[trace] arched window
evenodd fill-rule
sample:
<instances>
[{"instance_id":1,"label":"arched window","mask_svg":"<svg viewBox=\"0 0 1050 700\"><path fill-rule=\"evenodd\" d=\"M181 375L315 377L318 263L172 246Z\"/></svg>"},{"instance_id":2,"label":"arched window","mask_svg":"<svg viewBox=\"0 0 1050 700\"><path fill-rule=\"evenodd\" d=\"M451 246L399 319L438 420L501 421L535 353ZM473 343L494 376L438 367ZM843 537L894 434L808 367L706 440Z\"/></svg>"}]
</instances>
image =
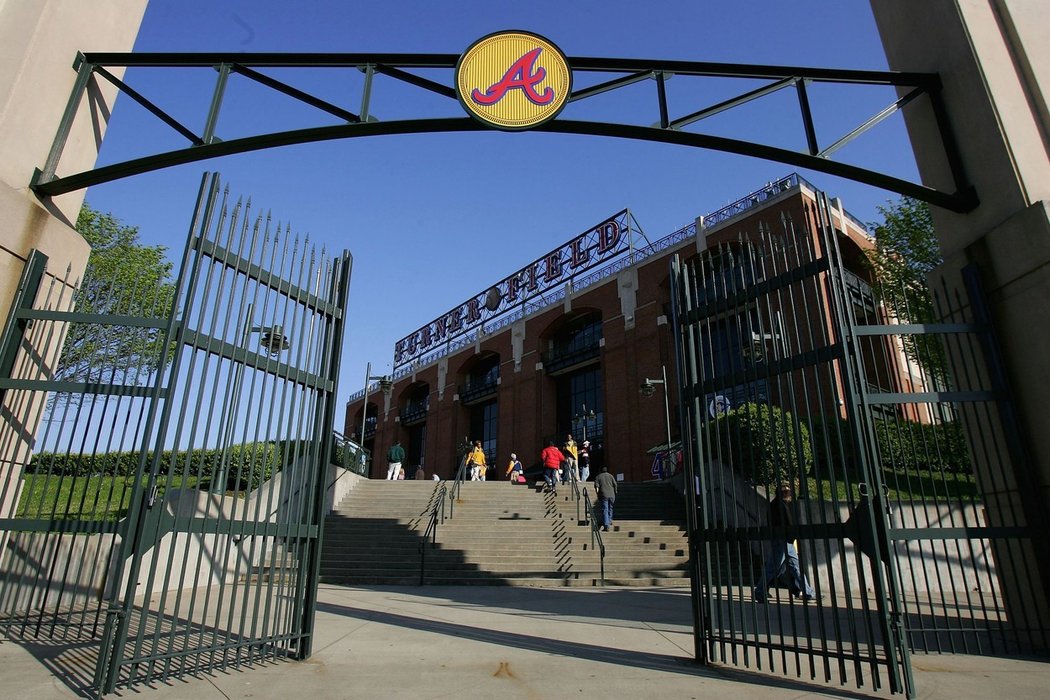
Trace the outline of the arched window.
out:
<instances>
[{"instance_id":1,"label":"arched window","mask_svg":"<svg viewBox=\"0 0 1050 700\"><path fill-rule=\"evenodd\" d=\"M544 367L548 374L555 375L597 361L599 357L603 330L601 313L589 312L562 323L551 337L549 349L544 358Z\"/></svg>"}]
</instances>

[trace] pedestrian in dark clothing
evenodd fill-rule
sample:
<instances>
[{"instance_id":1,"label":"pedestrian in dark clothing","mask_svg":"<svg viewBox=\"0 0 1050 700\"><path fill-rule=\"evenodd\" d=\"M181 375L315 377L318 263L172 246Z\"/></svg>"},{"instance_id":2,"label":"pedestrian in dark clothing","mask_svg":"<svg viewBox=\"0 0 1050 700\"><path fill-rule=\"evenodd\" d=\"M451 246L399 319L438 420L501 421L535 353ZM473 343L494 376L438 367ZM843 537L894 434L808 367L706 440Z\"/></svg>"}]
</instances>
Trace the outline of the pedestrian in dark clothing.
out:
<instances>
[{"instance_id":1,"label":"pedestrian in dark clothing","mask_svg":"<svg viewBox=\"0 0 1050 700\"><path fill-rule=\"evenodd\" d=\"M816 593L802 574L796 545L797 535L797 522L792 485L782 482L770 503L769 516L769 524L771 535L767 553L763 579L754 589L754 599L759 602L764 602L769 588L775 586L786 573L788 578L787 583L792 596L800 596L805 601L812 600Z\"/></svg>"},{"instance_id":2,"label":"pedestrian in dark clothing","mask_svg":"<svg viewBox=\"0 0 1050 700\"><path fill-rule=\"evenodd\" d=\"M396 480L401 469L403 461L405 457L405 452L401 445L399 440L395 440L393 444L389 449L387 453L388 469L386 480Z\"/></svg>"},{"instance_id":3,"label":"pedestrian in dark clothing","mask_svg":"<svg viewBox=\"0 0 1050 700\"><path fill-rule=\"evenodd\" d=\"M579 450L578 456L578 460L580 476L580 480L585 482L589 479L590 473L590 441L584 440Z\"/></svg>"},{"instance_id":4,"label":"pedestrian in dark clothing","mask_svg":"<svg viewBox=\"0 0 1050 700\"><path fill-rule=\"evenodd\" d=\"M594 482L602 515L603 531L609 531L613 520L613 509L617 491L617 483L613 475L609 474L607 467L603 467L600 472L596 477Z\"/></svg>"}]
</instances>

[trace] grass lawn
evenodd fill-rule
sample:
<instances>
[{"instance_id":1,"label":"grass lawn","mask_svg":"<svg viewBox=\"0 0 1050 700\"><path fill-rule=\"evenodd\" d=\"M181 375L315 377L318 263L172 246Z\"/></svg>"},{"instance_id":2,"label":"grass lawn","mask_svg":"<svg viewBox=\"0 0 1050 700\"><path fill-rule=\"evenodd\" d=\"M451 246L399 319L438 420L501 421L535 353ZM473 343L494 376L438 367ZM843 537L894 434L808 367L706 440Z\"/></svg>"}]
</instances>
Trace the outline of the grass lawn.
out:
<instances>
[{"instance_id":1,"label":"grass lawn","mask_svg":"<svg viewBox=\"0 0 1050 700\"><path fill-rule=\"evenodd\" d=\"M942 503L961 500L967 502L980 499L976 481L972 474L945 472L934 472L927 470L899 470L883 469L882 478L888 489L888 498L892 501L922 501ZM807 479L810 497L818 493L824 500L832 500L832 485L826 480L819 483L811 477ZM846 485L842 482L836 482L835 496L841 501L846 501ZM859 493L854 483L853 490L855 499L859 499Z\"/></svg>"},{"instance_id":2,"label":"grass lawn","mask_svg":"<svg viewBox=\"0 0 1050 700\"><path fill-rule=\"evenodd\" d=\"M62 477L30 474L24 478L24 487L15 517L116 521L126 516L132 494L132 478L119 476ZM166 489L172 489L195 486L197 480L196 476L159 479L158 497L162 497Z\"/></svg>"}]
</instances>

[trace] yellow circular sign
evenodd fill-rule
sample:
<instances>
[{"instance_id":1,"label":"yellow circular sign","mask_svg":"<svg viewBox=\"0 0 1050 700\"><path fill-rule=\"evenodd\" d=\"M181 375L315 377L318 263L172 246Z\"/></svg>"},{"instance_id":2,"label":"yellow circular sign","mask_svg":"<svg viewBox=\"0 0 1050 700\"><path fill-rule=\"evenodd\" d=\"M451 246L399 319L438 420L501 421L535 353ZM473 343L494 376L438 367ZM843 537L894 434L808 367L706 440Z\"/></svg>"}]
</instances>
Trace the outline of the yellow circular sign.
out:
<instances>
[{"instance_id":1,"label":"yellow circular sign","mask_svg":"<svg viewBox=\"0 0 1050 700\"><path fill-rule=\"evenodd\" d=\"M565 105L571 91L572 75L565 56L554 44L542 37L527 32L511 31L490 35L474 43L461 57L457 65L455 78L458 97L468 113L487 124L504 130L518 130L531 128L554 118Z\"/></svg>"}]
</instances>

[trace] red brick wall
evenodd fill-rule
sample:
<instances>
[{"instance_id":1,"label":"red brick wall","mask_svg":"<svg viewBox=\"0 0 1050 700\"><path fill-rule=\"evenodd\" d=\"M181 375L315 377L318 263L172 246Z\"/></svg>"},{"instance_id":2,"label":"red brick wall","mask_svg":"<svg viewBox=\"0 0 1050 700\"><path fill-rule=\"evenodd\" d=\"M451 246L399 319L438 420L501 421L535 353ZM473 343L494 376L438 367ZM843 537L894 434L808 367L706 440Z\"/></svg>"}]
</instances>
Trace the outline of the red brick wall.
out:
<instances>
[{"instance_id":1,"label":"red brick wall","mask_svg":"<svg viewBox=\"0 0 1050 700\"><path fill-rule=\"evenodd\" d=\"M456 401L457 386L463 384L470 366L480 353L496 352L500 357L499 416L494 478L502 477L509 454L514 451L527 467L537 462L544 437L555 433L555 379L536 367L547 348L547 338L567 316L564 301L524 320L525 334L520 367L515 371L511 334L520 323L505 327L500 332L446 358L448 369L444 387L439 387L437 361L396 382L389 412L384 412L382 395L368 397L381 406L374 445L373 478L385 476L385 452L397 436L404 445L409 433L395 420L413 382L427 382L431 393L424 465L429 475L435 471L442 477L454 476L457 446L469 435L469 410ZM637 265L636 305L627 319L621 309L620 284L616 275L572 297L570 315L590 308L602 313L604 345L601 356L605 403L605 460L612 473L622 473L627 481L649 480L652 459L645 450L666 441L663 389L658 386L653 397L642 397L638 388L645 378L661 379L661 366L667 367L672 437L679 438L675 368L669 313L669 261L676 252L686 259L697 253L695 239ZM799 234L812 229L812 212L806 205L811 200L797 190L717 229L708 239L710 245L734 239L741 232L753 232L759 220L769 223L778 232L783 231L781 213L789 214ZM812 411L830 410L840 392L825 371L824 376L812 376L805 385ZM806 299L812 319L827 318L826 302L815 292ZM359 430L361 401L348 403L346 434ZM850 256L871 243L847 226L851 240Z\"/></svg>"}]
</instances>

